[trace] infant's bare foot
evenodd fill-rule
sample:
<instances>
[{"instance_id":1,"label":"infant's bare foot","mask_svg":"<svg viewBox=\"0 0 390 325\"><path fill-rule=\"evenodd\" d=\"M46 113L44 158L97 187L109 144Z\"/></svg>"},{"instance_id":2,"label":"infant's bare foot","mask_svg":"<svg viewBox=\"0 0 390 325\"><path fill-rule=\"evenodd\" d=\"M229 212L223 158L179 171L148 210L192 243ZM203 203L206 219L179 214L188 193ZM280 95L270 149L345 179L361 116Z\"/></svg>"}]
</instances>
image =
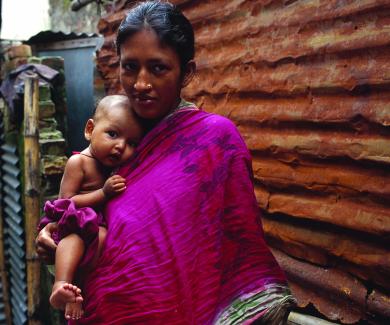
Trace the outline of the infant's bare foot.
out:
<instances>
[{"instance_id":1,"label":"infant's bare foot","mask_svg":"<svg viewBox=\"0 0 390 325\"><path fill-rule=\"evenodd\" d=\"M67 303L65 306L65 318L68 320L76 320L80 319L83 315L84 312L82 308L82 303L80 302L76 302L72 303Z\"/></svg>"},{"instance_id":2,"label":"infant's bare foot","mask_svg":"<svg viewBox=\"0 0 390 325\"><path fill-rule=\"evenodd\" d=\"M77 302L82 303L83 299L81 295L81 291L78 287L64 281L56 281L53 286L52 291L50 298L50 302L53 307L57 309L64 309L67 303L73 303Z\"/></svg>"}]
</instances>

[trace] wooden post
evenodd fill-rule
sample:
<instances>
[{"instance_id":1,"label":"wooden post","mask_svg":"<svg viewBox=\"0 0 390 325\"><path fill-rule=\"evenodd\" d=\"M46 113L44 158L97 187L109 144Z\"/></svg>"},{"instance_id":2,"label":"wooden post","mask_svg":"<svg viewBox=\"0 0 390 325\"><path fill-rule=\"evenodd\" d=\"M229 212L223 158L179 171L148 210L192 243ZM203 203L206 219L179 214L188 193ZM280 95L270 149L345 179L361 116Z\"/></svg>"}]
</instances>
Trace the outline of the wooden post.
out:
<instances>
[{"instance_id":1,"label":"wooden post","mask_svg":"<svg viewBox=\"0 0 390 325\"><path fill-rule=\"evenodd\" d=\"M24 192L26 247L27 279L27 292L28 324L41 324L36 318L37 308L40 303L40 263L35 250L35 240L37 233L37 226L40 216L40 174L39 141L38 127L39 119L39 92L38 79L35 77L28 77L25 81L24 108L24 151L23 155L24 165Z\"/></svg>"}]
</instances>

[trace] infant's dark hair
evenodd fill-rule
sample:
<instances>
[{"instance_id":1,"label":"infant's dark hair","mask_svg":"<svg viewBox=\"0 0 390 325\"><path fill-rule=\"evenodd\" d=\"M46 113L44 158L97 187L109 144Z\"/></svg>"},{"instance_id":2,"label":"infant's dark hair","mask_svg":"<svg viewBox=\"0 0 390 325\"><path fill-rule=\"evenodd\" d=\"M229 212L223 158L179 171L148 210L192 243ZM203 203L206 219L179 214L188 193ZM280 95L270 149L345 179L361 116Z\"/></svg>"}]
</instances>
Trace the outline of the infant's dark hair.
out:
<instances>
[{"instance_id":1,"label":"infant's dark hair","mask_svg":"<svg viewBox=\"0 0 390 325\"><path fill-rule=\"evenodd\" d=\"M109 95L104 97L98 102L98 103L95 108L94 108L92 117L94 120L98 120L106 111L106 110L118 105L122 106L126 106L130 111L130 103L128 97L124 95Z\"/></svg>"}]
</instances>

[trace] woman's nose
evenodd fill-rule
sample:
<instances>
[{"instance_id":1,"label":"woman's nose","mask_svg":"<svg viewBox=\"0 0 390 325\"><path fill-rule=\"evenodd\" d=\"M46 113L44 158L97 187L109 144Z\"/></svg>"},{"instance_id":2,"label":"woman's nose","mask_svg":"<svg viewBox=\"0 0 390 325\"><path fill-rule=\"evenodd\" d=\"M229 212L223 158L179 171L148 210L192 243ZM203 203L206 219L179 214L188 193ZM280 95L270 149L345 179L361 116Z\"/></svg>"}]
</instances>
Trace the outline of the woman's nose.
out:
<instances>
[{"instance_id":1,"label":"woman's nose","mask_svg":"<svg viewBox=\"0 0 390 325\"><path fill-rule=\"evenodd\" d=\"M152 87L152 86L148 77L147 71L144 70L146 69L141 69L138 74L134 84L134 89L141 92L150 90Z\"/></svg>"}]
</instances>

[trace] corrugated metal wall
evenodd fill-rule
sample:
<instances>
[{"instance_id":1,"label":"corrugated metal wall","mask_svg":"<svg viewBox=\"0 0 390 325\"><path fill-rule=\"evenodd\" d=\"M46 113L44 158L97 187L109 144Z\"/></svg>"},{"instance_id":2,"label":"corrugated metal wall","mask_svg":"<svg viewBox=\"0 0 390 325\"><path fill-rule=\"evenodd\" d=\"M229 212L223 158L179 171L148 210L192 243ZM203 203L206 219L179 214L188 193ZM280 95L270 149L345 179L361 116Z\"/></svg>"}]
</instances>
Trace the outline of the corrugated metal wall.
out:
<instances>
[{"instance_id":1,"label":"corrugated metal wall","mask_svg":"<svg viewBox=\"0 0 390 325\"><path fill-rule=\"evenodd\" d=\"M292 289L301 307L309 307L330 319L346 323L355 323L363 319L371 319L380 324L390 318L390 252L389 248L390 216L390 82L390 0L278 0L214 0L180 1L173 1L179 5L195 26L198 71L196 78L185 91L186 98L195 101L205 109L230 117L237 125L253 155L256 192L263 215L263 225L276 257L288 275ZM99 24L100 32L105 35L105 43L98 56L98 66L105 80L108 93L120 92L118 76L118 61L113 44L117 27L126 10L125 1L119 1L115 12L102 19Z\"/></svg>"},{"instance_id":2,"label":"corrugated metal wall","mask_svg":"<svg viewBox=\"0 0 390 325\"><path fill-rule=\"evenodd\" d=\"M4 236L5 254L8 264L10 287L10 300L12 311L12 324L19 325L27 324L27 294L25 248L25 236L23 214L21 199L20 164L19 154L16 146L11 143L7 143L1 146L2 153L1 158L1 165L3 174L2 179L3 185L3 197L2 204L4 220Z\"/></svg>"},{"instance_id":3,"label":"corrugated metal wall","mask_svg":"<svg viewBox=\"0 0 390 325\"><path fill-rule=\"evenodd\" d=\"M4 220L2 208L0 208L0 325L7 325L7 317L10 318L9 309L9 304L8 283L6 273L5 253L4 248ZM1 111L1 101L0 104L0 157L2 154L1 146L4 144L4 126L3 115ZM3 203L3 184L2 177L3 172L0 167L0 202ZM1 165L1 159L0 162Z\"/></svg>"}]
</instances>

